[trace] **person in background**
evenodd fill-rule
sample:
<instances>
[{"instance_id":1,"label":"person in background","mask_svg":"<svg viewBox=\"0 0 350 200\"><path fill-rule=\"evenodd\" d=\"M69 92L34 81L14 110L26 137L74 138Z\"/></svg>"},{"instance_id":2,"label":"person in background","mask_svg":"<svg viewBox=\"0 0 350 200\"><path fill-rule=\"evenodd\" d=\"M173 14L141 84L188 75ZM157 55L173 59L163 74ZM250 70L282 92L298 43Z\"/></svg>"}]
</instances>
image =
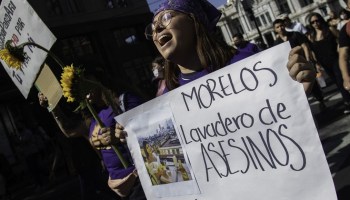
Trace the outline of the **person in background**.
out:
<instances>
[{"instance_id":1,"label":"person in background","mask_svg":"<svg viewBox=\"0 0 350 200\"><path fill-rule=\"evenodd\" d=\"M162 95L165 88L166 87L164 77L164 67L165 61L163 57L159 56L152 61L151 65L152 69L151 67L154 76L152 80L157 86L156 98L157 97L161 95Z\"/></svg>"},{"instance_id":2,"label":"person in background","mask_svg":"<svg viewBox=\"0 0 350 200\"><path fill-rule=\"evenodd\" d=\"M349 63L350 55L349 57L350 45L350 36L347 30L350 30L350 23L348 23L341 29L339 39L339 64L343 79L343 85L344 89L350 92L350 78Z\"/></svg>"},{"instance_id":3,"label":"person in background","mask_svg":"<svg viewBox=\"0 0 350 200\"><path fill-rule=\"evenodd\" d=\"M346 23L340 31L339 36L339 65L342 75L343 81L343 85L344 89L350 92L350 79L349 66L349 62L350 56L349 58L350 44L350 23ZM350 0L344 0L347 6L345 10L350 11Z\"/></svg>"},{"instance_id":4,"label":"person in background","mask_svg":"<svg viewBox=\"0 0 350 200\"><path fill-rule=\"evenodd\" d=\"M340 18L340 20L337 25L337 30L340 31L345 24L350 20L350 11L346 9L342 9L339 14Z\"/></svg>"},{"instance_id":5,"label":"person in background","mask_svg":"<svg viewBox=\"0 0 350 200\"><path fill-rule=\"evenodd\" d=\"M260 51L257 45L245 40L243 37L244 36L240 33L237 33L233 35L232 40L232 44L240 53L245 54L246 57L248 57L257 53Z\"/></svg>"},{"instance_id":6,"label":"person in background","mask_svg":"<svg viewBox=\"0 0 350 200\"><path fill-rule=\"evenodd\" d=\"M65 152L62 156L69 161L69 167L72 173L79 178L81 200L93 200L101 198L108 200L114 199L120 199L115 193L110 190L107 184L108 174L105 173L104 167L101 163L101 158L92 147L88 139L88 132L84 133L78 130L82 130L81 123L83 120L81 116L86 114L74 113L73 112L74 108L64 102L63 98L51 113L59 128L62 135L57 135L55 140L63 140L67 141L63 147ZM38 96L39 104L44 108L48 108L48 99L39 91ZM66 118L63 120L58 117ZM65 140L65 137L69 139Z\"/></svg>"},{"instance_id":7,"label":"person in background","mask_svg":"<svg viewBox=\"0 0 350 200\"><path fill-rule=\"evenodd\" d=\"M304 34L306 34L307 31L305 27L302 23L298 22L292 22L290 18L287 16L285 16L281 19L284 20L284 23L286 31L290 32L295 31L293 32L298 32Z\"/></svg>"},{"instance_id":8,"label":"person in background","mask_svg":"<svg viewBox=\"0 0 350 200\"><path fill-rule=\"evenodd\" d=\"M107 97L109 91L100 90L99 88L92 88L90 93L88 94L87 98L94 107L97 112L99 117L105 126L107 128L101 128L97 121L90 116L88 120L89 122L88 127L89 131L89 139L91 143L99 152L103 160L105 166L109 174L108 184L111 189L124 199L145 199L144 193L138 178L138 174L132 161L131 155L126 145L120 144L118 140L111 134L110 130L114 130L116 122L115 122L114 118L123 111L116 102L108 102ZM142 103L139 98L129 93L123 93L123 101L124 110L127 111L141 104ZM130 165L126 168L124 168L121 161L112 147L112 145L116 145L124 158Z\"/></svg>"},{"instance_id":9,"label":"person in background","mask_svg":"<svg viewBox=\"0 0 350 200\"><path fill-rule=\"evenodd\" d=\"M333 27L333 29L337 29L338 24L340 21L340 20L337 15L336 12L331 10L328 15L329 17L327 21L328 25L331 27Z\"/></svg>"},{"instance_id":10,"label":"person in background","mask_svg":"<svg viewBox=\"0 0 350 200\"><path fill-rule=\"evenodd\" d=\"M275 32L278 36L274 42L274 45L277 45L287 41L289 41L290 44L292 48L299 46L302 48L304 54L307 61L311 61L312 59L312 54L309 46L307 37L299 32L295 31L287 31L285 25L284 20L280 19L276 19L273 23L273 27Z\"/></svg>"},{"instance_id":11,"label":"person in background","mask_svg":"<svg viewBox=\"0 0 350 200\"><path fill-rule=\"evenodd\" d=\"M91 88L89 93L86 97L87 99L94 108L105 127L101 128L100 126L90 113L85 110L81 111L82 118L78 119L73 119L67 116L62 110L60 106L56 106L51 112L61 130L67 137L82 136L89 140L91 144L102 158L104 165L108 172L108 186L123 199L127 200L138 199L140 200L145 199L145 195L138 178L137 172L134 165L133 165L130 153L126 145L120 143L109 130L115 130L115 122L114 117L122 112L122 110L129 110L141 104L142 103L141 99L130 92L126 92L119 96L114 93L113 91L97 87L95 88ZM117 147L126 161L130 164L128 168L124 168L121 161L112 147L112 145L117 145ZM105 76L103 75L98 76L98 73L91 71L83 75L90 80L99 81ZM39 101L43 101L43 97L39 95ZM112 99L116 101L110 102L109 99ZM121 99L120 96L123 96L120 104Z\"/></svg>"},{"instance_id":12,"label":"person in background","mask_svg":"<svg viewBox=\"0 0 350 200\"><path fill-rule=\"evenodd\" d=\"M313 53L310 48L308 39L305 35L295 31L288 32L285 28L284 21L285 20L277 19L273 22L274 32L280 37L277 37L273 45L277 45L287 41L290 43L292 49L293 48L298 46L302 47L304 54L306 58L309 62L315 63L315 59L314 58ZM326 108L326 106L324 102L324 96L322 91L319 85L318 84L314 84L311 91L311 95L315 97L315 98L319 103L320 110L322 110Z\"/></svg>"},{"instance_id":13,"label":"person in background","mask_svg":"<svg viewBox=\"0 0 350 200\"><path fill-rule=\"evenodd\" d=\"M327 23L322 16L318 13L311 13L309 19L309 23L311 27L311 33L309 38L310 40L310 46L316 57L317 63L316 61L316 66L319 72L323 68L336 85L342 96L345 105L344 114L350 113L350 95L343 87L343 79L339 68L338 59L339 55L338 54L338 48L337 37L334 32L332 27L329 27Z\"/></svg>"}]
</instances>

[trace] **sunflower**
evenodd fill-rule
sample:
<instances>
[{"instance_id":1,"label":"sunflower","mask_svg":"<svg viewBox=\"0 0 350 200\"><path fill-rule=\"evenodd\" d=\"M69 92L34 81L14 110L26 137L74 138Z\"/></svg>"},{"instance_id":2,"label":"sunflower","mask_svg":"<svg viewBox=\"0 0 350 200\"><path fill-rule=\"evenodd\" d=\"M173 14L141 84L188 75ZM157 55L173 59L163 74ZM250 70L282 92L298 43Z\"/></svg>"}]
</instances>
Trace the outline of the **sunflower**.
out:
<instances>
[{"instance_id":1,"label":"sunflower","mask_svg":"<svg viewBox=\"0 0 350 200\"><path fill-rule=\"evenodd\" d=\"M8 66L13 68L17 70L21 69L22 63L22 61L20 60L12 54L11 53L7 48L0 50L0 59L4 61Z\"/></svg>"},{"instance_id":2,"label":"sunflower","mask_svg":"<svg viewBox=\"0 0 350 200\"><path fill-rule=\"evenodd\" d=\"M5 48L1 50L0 51L0 59L2 59L8 66L16 69L17 70L21 69L22 64L25 60L26 54L24 51L24 47L26 44L25 42L24 44L17 46L11 46L12 40L8 40L5 44Z\"/></svg>"},{"instance_id":3,"label":"sunflower","mask_svg":"<svg viewBox=\"0 0 350 200\"><path fill-rule=\"evenodd\" d=\"M82 70L78 69L80 68L74 68L73 64L69 65L71 66L67 66L63 68L63 71L61 75L61 84L63 92L63 96L67 98L67 102L73 102L78 99L80 98L80 96L78 90L79 84L78 84L82 74L81 73Z\"/></svg>"}]
</instances>

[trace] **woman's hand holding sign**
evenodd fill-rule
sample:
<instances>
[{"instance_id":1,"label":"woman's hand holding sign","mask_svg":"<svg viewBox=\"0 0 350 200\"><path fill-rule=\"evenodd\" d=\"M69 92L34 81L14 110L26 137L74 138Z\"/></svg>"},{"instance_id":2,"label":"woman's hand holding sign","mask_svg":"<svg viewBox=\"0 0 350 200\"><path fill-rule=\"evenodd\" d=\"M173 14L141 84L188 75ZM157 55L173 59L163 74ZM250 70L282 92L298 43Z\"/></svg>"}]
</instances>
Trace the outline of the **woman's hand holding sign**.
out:
<instances>
[{"instance_id":1,"label":"woman's hand holding sign","mask_svg":"<svg viewBox=\"0 0 350 200\"><path fill-rule=\"evenodd\" d=\"M116 138L118 138L120 142L121 142L125 143L126 141L127 133L128 132L124 131L124 127L121 125L117 123L115 127L115 134Z\"/></svg>"},{"instance_id":2,"label":"woman's hand holding sign","mask_svg":"<svg viewBox=\"0 0 350 200\"><path fill-rule=\"evenodd\" d=\"M303 84L305 92L307 93L311 91L314 82L316 77L316 73L314 65L310 62L307 61L303 55L303 49L299 46L297 46L290 51L287 65L289 72L289 74L293 80L295 80Z\"/></svg>"}]
</instances>

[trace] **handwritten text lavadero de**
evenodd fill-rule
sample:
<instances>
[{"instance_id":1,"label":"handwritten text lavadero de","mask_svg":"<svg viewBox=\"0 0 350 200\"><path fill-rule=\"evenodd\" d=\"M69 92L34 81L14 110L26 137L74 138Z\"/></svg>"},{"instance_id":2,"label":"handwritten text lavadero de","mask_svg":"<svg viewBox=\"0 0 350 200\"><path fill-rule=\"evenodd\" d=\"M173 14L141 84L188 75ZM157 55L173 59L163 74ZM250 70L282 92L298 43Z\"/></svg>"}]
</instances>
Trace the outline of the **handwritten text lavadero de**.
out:
<instances>
[{"instance_id":1,"label":"handwritten text lavadero de","mask_svg":"<svg viewBox=\"0 0 350 200\"><path fill-rule=\"evenodd\" d=\"M288 119L292 117L288 112L287 106L282 102L278 102L272 105L272 100L268 98L265 101L264 105L257 109L257 113L251 113L243 112L234 116L224 116L221 112L216 112L216 121L211 122L198 127L190 128L180 125L180 131L186 145L195 144L200 144L207 181L209 182L212 175L222 178L238 173L246 174L252 169L265 171L267 167L276 169L280 166L288 166L294 171L300 171L304 169L306 165L306 158L303 148L288 134L290 132L286 123ZM188 113L194 109L208 109L214 104L216 100L225 98L234 95L242 94L255 91L260 86L266 84L270 87L276 86L278 79L277 73L272 68L262 67L263 63L259 60L251 68L247 67L242 68L239 75L239 81L233 81L233 75L229 74L215 78L207 79L205 83L191 89L189 93L182 92L181 94ZM267 128L253 133L249 132L252 127L259 124ZM239 155L241 164L237 165L237 159L231 155ZM260 77L268 77L269 81L260 82ZM207 141L211 138L219 138L222 136L223 140ZM242 131L248 131L250 134L240 135ZM294 152L294 156L292 160L290 151ZM246 81L249 76L250 82Z\"/></svg>"}]
</instances>

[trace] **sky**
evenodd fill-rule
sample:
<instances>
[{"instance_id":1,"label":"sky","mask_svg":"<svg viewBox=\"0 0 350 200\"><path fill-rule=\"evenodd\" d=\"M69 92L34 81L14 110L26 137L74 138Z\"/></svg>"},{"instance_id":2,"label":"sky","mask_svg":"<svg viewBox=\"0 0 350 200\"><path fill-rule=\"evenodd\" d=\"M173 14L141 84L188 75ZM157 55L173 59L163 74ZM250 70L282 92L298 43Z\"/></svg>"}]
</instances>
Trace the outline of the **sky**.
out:
<instances>
[{"instance_id":1,"label":"sky","mask_svg":"<svg viewBox=\"0 0 350 200\"><path fill-rule=\"evenodd\" d=\"M150 11L152 11L153 12L163 0L147 0L148 3L150 7ZM207 0L211 3L216 7L220 6L221 5L226 4L227 0Z\"/></svg>"}]
</instances>

